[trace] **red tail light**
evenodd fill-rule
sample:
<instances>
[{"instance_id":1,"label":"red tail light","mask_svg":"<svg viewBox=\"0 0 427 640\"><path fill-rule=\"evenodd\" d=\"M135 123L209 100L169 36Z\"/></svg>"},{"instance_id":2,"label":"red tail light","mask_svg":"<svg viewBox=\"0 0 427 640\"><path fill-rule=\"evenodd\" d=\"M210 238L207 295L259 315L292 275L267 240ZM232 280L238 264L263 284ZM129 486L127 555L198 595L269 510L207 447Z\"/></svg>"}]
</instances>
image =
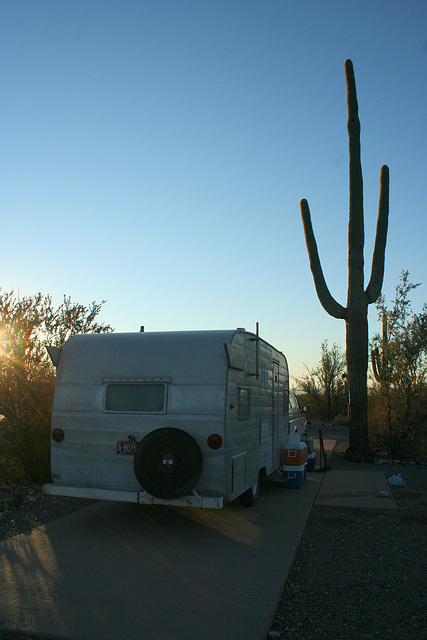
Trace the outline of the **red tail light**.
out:
<instances>
[{"instance_id":1,"label":"red tail light","mask_svg":"<svg viewBox=\"0 0 427 640\"><path fill-rule=\"evenodd\" d=\"M52 432L52 438L56 443L62 442L65 436L64 431L60 428L55 428Z\"/></svg>"},{"instance_id":2,"label":"red tail light","mask_svg":"<svg viewBox=\"0 0 427 640\"><path fill-rule=\"evenodd\" d=\"M223 441L221 436L218 434L210 434L207 440L208 445L211 449L215 450L219 449L222 445Z\"/></svg>"}]
</instances>

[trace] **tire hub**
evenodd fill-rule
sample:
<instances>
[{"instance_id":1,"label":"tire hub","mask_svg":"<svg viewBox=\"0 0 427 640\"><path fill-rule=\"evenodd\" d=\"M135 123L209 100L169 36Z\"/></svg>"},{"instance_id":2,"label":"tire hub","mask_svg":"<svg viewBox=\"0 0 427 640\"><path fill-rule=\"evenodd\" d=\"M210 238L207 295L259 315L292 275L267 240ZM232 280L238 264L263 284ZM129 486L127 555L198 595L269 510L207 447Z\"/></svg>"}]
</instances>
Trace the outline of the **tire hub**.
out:
<instances>
[{"instance_id":1,"label":"tire hub","mask_svg":"<svg viewBox=\"0 0 427 640\"><path fill-rule=\"evenodd\" d=\"M162 457L162 467L163 471L167 472L173 472L177 465L177 459L176 455L172 452L165 452Z\"/></svg>"}]
</instances>

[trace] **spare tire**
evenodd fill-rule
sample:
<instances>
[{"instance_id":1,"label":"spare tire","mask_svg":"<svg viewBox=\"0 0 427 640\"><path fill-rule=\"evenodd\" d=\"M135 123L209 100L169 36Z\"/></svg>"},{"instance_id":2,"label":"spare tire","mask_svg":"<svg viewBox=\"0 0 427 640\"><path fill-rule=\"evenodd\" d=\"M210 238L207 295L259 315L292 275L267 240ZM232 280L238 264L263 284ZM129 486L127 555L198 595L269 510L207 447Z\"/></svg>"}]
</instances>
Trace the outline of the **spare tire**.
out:
<instances>
[{"instance_id":1,"label":"spare tire","mask_svg":"<svg viewBox=\"0 0 427 640\"><path fill-rule=\"evenodd\" d=\"M163 499L172 499L188 494L193 488L199 479L202 471L203 457L199 446L192 436L181 430L173 428L163 428L150 432L140 443L134 456L134 469L136 477L142 488L152 496Z\"/></svg>"}]
</instances>

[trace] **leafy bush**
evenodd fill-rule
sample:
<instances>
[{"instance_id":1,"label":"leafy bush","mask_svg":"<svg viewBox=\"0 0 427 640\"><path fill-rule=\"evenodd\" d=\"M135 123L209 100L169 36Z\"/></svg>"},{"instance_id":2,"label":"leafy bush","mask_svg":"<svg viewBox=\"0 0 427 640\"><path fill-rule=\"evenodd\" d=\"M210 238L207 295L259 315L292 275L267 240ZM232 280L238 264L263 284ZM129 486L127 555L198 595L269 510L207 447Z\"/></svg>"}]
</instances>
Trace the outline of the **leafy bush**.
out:
<instances>
[{"instance_id":1,"label":"leafy bush","mask_svg":"<svg viewBox=\"0 0 427 640\"><path fill-rule=\"evenodd\" d=\"M69 336L75 333L95 333L112 331L110 325L98 323L96 319L105 301L99 304L93 302L88 307L73 302L66 295L58 309L53 306L52 298L38 293L32 296L16 297L13 292L3 292L0 288L0 417L0 464L4 481L21 479L27 481L42 483L50 480L50 427L51 409L55 379L55 370L46 352L46 345L62 346Z\"/></svg>"},{"instance_id":2,"label":"leafy bush","mask_svg":"<svg viewBox=\"0 0 427 640\"><path fill-rule=\"evenodd\" d=\"M335 426L349 426L349 422L348 415L342 413L335 416L334 417L332 423Z\"/></svg>"},{"instance_id":3,"label":"leafy bush","mask_svg":"<svg viewBox=\"0 0 427 640\"><path fill-rule=\"evenodd\" d=\"M315 420L332 421L335 415L346 413L346 397L344 372L346 368L345 356L338 344L334 343L332 347L328 348L328 341L324 340L321 346L321 357L317 366L310 370L307 367L307 374L295 380L302 394L299 398L305 398L300 403L309 405L312 412L311 418Z\"/></svg>"},{"instance_id":4,"label":"leafy bush","mask_svg":"<svg viewBox=\"0 0 427 640\"><path fill-rule=\"evenodd\" d=\"M372 444L376 451L394 458L405 457L419 457L425 455L427 428L427 305L417 314L412 311L408 293L420 285L409 282L408 272L403 270L392 306L388 307L383 296L378 300L377 307L382 326L382 335L376 334L373 338L371 346L371 357L374 385L370 392L368 400L369 420Z\"/></svg>"},{"instance_id":5,"label":"leafy bush","mask_svg":"<svg viewBox=\"0 0 427 640\"><path fill-rule=\"evenodd\" d=\"M377 455L388 457L392 459L402 459L423 460L427 459L427 391L426 387L412 399L412 414L410 422L406 415L404 400L398 390L391 390L389 398L385 399L380 389L377 387L370 390L368 398L368 416L370 425L370 437L372 449Z\"/></svg>"}]
</instances>

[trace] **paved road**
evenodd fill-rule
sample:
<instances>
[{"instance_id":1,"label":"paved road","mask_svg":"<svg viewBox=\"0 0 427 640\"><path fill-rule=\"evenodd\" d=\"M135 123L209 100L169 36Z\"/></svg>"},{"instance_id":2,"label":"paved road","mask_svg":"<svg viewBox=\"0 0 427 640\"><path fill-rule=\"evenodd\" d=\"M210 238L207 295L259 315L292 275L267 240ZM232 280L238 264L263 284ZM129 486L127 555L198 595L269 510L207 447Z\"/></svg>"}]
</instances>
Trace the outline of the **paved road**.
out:
<instances>
[{"instance_id":1,"label":"paved road","mask_svg":"<svg viewBox=\"0 0 427 640\"><path fill-rule=\"evenodd\" d=\"M122 503L102 502L51 523L29 535L16 536L0 543L0 630L6 628L76 640L163 640L167 639L200 640L260 640L265 638L286 578L293 561L306 521L324 474L311 473L302 489L294 490L262 485L258 502L250 510L233 503L220 511L144 506Z\"/></svg>"},{"instance_id":2,"label":"paved road","mask_svg":"<svg viewBox=\"0 0 427 640\"><path fill-rule=\"evenodd\" d=\"M313 439L317 439L319 436L319 430L323 431L322 432L323 439L333 440L339 442L343 441L348 442L349 438L349 428L345 426L339 426L328 424L318 423L308 424L307 430L309 434Z\"/></svg>"},{"instance_id":3,"label":"paved road","mask_svg":"<svg viewBox=\"0 0 427 640\"><path fill-rule=\"evenodd\" d=\"M29 636L38 634L52 639L89 640L160 640L171 639L196 640L265 640L313 503L368 508L396 508L393 498L386 496L388 487L382 472L365 473L361 471L336 471L308 474L304 487L296 491L263 484L255 506L247 510L235 502L218 511L135 505L127 503L101 502L25 535L16 536L0 543L0 639L2 629L22 630ZM335 441L325 439L326 451L331 451Z\"/></svg>"}]
</instances>

